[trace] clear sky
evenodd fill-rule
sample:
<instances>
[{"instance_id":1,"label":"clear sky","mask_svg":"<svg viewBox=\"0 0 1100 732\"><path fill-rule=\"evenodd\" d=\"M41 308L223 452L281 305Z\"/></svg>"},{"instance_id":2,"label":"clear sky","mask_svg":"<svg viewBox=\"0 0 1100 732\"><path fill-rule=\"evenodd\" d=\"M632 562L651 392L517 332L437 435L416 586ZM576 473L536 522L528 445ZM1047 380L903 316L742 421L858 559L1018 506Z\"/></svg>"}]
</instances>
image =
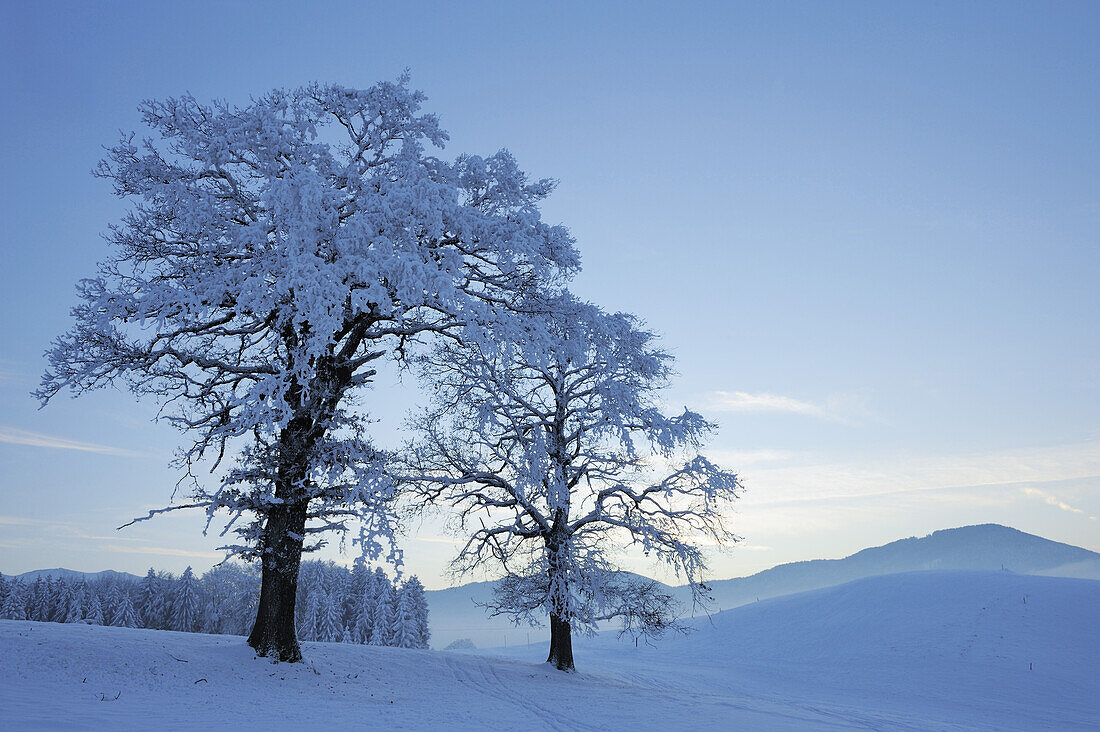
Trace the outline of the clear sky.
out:
<instances>
[{"instance_id":1,"label":"clear sky","mask_svg":"<svg viewBox=\"0 0 1100 732\"><path fill-rule=\"evenodd\" d=\"M169 427L150 423L156 408L117 391L57 401L41 412L32 398L49 340L66 329L76 280L92 274L106 247L100 235L123 208L89 171L121 129L136 129L138 102L181 93L245 102L250 95L316 80L364 87L409 69L452 138L445 155L510 149L529 173L562 181L543 213L572 229L585 261L575 290L609 309L632 310L663 335L681 374L667 401L697 408L723 425L709 454L743 476L748 491L732 523L745 545L712 561L718 577L742 575L788 560L842 556L869 545L952 526L993 521L1100 551L1100 83L1100 3L374 3L1 3L0 8L0 571L62 566L84 570L206 569L218 559L216 536L202 538L200 517L173 516L119 532L113 527L169 499L176 477L165 467L178 438ZM441 571L454 546L429 522L406 540L410 567L432 588L449 583ZM418 399L414 385L383 383L371 397L381 442L396 440L403 413Z\"/></svg>"}]
</instances>

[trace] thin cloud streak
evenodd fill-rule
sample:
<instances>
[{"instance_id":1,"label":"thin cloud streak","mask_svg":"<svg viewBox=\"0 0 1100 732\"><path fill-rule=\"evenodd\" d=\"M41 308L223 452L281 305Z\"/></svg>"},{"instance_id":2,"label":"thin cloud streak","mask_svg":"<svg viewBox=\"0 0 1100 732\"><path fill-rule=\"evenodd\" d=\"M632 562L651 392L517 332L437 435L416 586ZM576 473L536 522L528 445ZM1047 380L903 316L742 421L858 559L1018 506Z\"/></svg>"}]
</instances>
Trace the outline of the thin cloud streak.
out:
<instances>
[{"instance_id":1,"label":"thin cloud streak","mask_svg":"<svg viewBox=\"0 0 1100 732\"><path fill-rule=\"evenodd\" d=\"M113 544L100 547L99 550L119 553L161 555L200 558L220 558L224 555L219 553L185 550L166 547L148 546L128 546Z\"/></svg>"},{"instance_id":2,"label":"thin cloud streak","mask_svg":"<svg viewBox=\"0 0 1100 732\"><path fill-rule=\"evenodd\" d=\"M753 394L740 391L731 392L723 391L715 391L710 394L708 402L704 407L710 411L741 413L782 412L824 418L833 418L820 406L790 397L768 393Z\"/></svg>"},{"instance_id":3,"label":"thin cloud streak","mask_svg":"<svg viewBox=\"0 0 1100 732\"><path fill-rule=\"evenodd\" d=\"M723 466L738 470L747 487L744 503L753 504L840 498L849 499L903 491L1000 485L1051 484L1058 481L1096 479L1100 474L1100 444L1095 440L1080 443L1018 450L965 455L902 456L844 463L813 463L813 454L793 454L791 463L769 465L741 470L725 457L734 455L717 449L710 456Z\"/></svg>"},{"instance_id":4,"label":"thin cloud streak","mask_svg":"<svg viewBox=\"0 0 1100 732\"><path fill-rule=\"evenodd\" d=\"M1064 511L1084 515L1085 511L1079 508L1069 505L1055 496L1047 492L1031 487L1023 487L1022 492L1027 496L1039 498L1048 504L1056 507ZM1095 520L1095 516L1089 516L1090 519Z\"/></svg>"},{"instance_id":5,"label":"thin cloud streak","mask_svg":"<svg viewBox=\"0 0 1100 732\"><path fill-rule=\"evenodd\" d=\"M123 457L149 457L148 453L120 448L73 440L22 430L8 426L0 426L0 443L57 449L71 450Z\"/></svg>"}]
</instances>

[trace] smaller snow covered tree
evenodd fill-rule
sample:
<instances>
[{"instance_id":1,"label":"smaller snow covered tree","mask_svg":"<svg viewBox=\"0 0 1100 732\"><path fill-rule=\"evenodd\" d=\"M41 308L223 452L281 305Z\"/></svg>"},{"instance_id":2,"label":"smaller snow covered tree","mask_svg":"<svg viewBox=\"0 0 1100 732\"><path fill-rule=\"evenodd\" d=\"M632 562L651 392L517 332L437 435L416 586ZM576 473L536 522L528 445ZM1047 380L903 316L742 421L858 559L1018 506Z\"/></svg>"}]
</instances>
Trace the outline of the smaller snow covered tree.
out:
<instances>
[{"instance_id":1,"label":"smaller snow covered tree","mask_svg":"<svg viewBox=\"0 0 1100 732\"><path fill-rule=\"evenodd\" d=\"M387 582L378 596L374 611L374 617L369 644L376 646L393 646L394 620L396 599L393 585Z\"/></svg>"},{"instance_id":2,"label":"smaller snow covered tree","mask_svg":"<svg viewBox=\"0 0 1100 732\"><path fill-rule=\"evenodd\" d=\"M52 610L50 600L49 584L40 577L35 582L32 589L29 615L29 619L43 622L48 621L51 617Z\"/></svg>"},{"instance_id":3,"label":"smaller snow covered tree","mask_svg":"<svg viewBox=\"0 0 1100 732\"><path fill-rule=\"evenodd\" d=\"M397 593L393 625L392 645L403 648L420 648L420 624L415 605L410 592L403 586Z\"/></svg>"},{"instance_id":4,"label":"smaller snow covered tree","mask_svg":"<svg viewBox=\"0 0 1100 732\"><path fill-rule=\"evenodd\" d=\"M142 579L138 593L138 601L137 606L141 620L141 627L152 629L162 629L166 627L166 613L165 582L156 572L153 568L150 568L146 576Z\"/></svg>"},{"instance_id":5,"label":"smaller snow covered tree","mask_svg":"<svg viewBox=\"0 0 1100 732\"><path fill-rule=\"evenodd\" d=\"M338 600L333 594L321 589L319 591L317 633L317 641L332 643L339 641L341 633L340 612Z\"/></svg>"},{"instance_id":6,"label":"smaller snow covered tree","mask_svg":"<svg viewBox=\"0 0 1100 732\"><path fill-rule=\"evenodd\" d=\"M511 339L442 343L419 364L434 393L434 404L414 422L424 437L406 451L407 480L426 501L456 509L468 539L453 565L461 572L492 565L504 573L491 611L525 621L549 614L551 633L549 661L561 670L573 670L571 630L593 631L599 622L618 618L629 631L659 635L676 620L671 597L655 582L617 571L615 554L631 546L671 567L702 598L700 582L705 565L701 544L730 545L738 539L725 528L723 512L740 493L739 479L698 455L674 462L693 453L714 426L692 410L668 417L658 407L658 394L671 377L671 356L654 345L655 337L628 314L611 314L566 295L533 304L522 334Z\"/></svg>"},{"instance_id":7,"label":"smaller snow covered tree","mask_svg":"<svg viewBox=\"0 0 1100 732\"><path fill-rule=\"evenodd\" d=\"M22 582L15 580L9 585L7 594L0 607L0 618L8 620L26 620L26 606Z\"/></svg>"},{"instance_id":8,"label":"smaller snow covered tree","mask_svg":"<svg viewBox=\"0 0 1100 732\"><path fill-rule=\"evenodd\" d=\"M102 604L97 593L93 587L89 591L88 601L85 610L85 623L96 625L106 625Z\"/></svg>"},{"instance_id":9,"label":"smaller snow covered tree","mask_svg":"<svg viewBox=\"0 0 1100 732\"><path fill-rule=\"evenodd\" d=\"M429 647L430 633L428 626L428 606L423 586L416 576L412 576L404 583L399 591L395 622L395 635L394 644L400 647L425 649Z\"/></svg>"},{"instance_id":10,"label":"smaller snow covered tree","mask_svg":"<svg viewBox=\"0 0 1100 732\"><path fill-rule=\"evenodd\" d=\"M197 582L193 574L192 569L189 565L183 574L175 584L171 605L171 629L184 632L193 632L197 630L200 617L201 603L198 590Z\"/></svg>"},{"instance_id":11,"label":"smaller snow covered tree","mask_svg":"<svg viewBox=\"0 0 1100 732\"><path fill-rule=\"evenodd\" d=\"M80 585L71 585L67 594L65 604L65 614L63 623L80 623L84 621L85 613L86 592L82 582Z\"/></svg>"},{"instance_id":12,"label":"smaller snow covered tree","mask_svg":"<svg viewBox=\"0 0 1100 732\"><path fill-rule=\"evenodd\" d=\"M123 590L120 594L111 619L111 625L118 627L135 628L139 627L139 619L128 591Z\"/></svg>"}]
</instances>

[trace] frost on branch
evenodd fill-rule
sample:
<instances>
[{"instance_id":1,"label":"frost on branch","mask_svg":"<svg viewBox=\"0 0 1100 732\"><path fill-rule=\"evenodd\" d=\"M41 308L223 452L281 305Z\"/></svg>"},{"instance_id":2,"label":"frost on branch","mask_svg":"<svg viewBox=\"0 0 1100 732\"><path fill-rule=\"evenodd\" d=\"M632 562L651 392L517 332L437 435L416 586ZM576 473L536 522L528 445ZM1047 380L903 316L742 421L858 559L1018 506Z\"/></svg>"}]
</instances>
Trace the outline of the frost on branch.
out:
<instances>
[{"instance_id":1,"label":"frost on branch","mask_svg":"<svg viewBox=\"0 0 1100 732\"><path fill-rule=\"evenodd\" d=\"M461 532L469 538L453 564L461 572L488 565L504 574L492 611L530 620L550 614L552 638L550 659L561 668L572 668L570 629L594 630L598 622L618 617L629 631L657 635L673 625L676 612L658 584L617 571L615 558L625 548L636 548L673 569L702 599L700 580L706 568L701 544L728 545L738 540L725 526L723 512L741 491L738 478L697 455L677 464L678 456L697 450L714 426L692 411L668 417L657 407L657 396L671 375L671 357L654 344L655 337L629 315L606 313L564 294L530 304L531 315L506 339L441 343L418 364L434 390L434 404L414 420L424 437L408 447L402 459L407 479L426 500L458 509Z\"/></svg>"},{"instance_id":2,"label":"frost on branch","mask_svg":"<svg viewBox=\"0 0 1100 732\"><path fill-rule=\"evenodd\" d=\"M161 404L161 415L188 436L178 460L189 476L203 462L220 478L196 484L190 506L227 514L242 540L228 549L263 558L265 569L288 579L278 594L292 604L292 586L306 534L347 528L349 519L364 521L358 540L373 557L392 536L391 486L384 476L385 456L373 446L350 402L370 384L379 358L404 358L410 346L431 335L459 338L465 329L487 333L528 292L554 287L579 266L568 232L541 222L537 203L553 189L551 180L528 181L506 150L485 158L463 154L450 164L427 153L447 140L434 115L419 112L424 95L409 89L405 78L362 90L315 84L292 91L276 90L242 106L201 103L190 96L142 103L140 110L150 136L125 135L96 170L132 208L107 234L110 251L95 277L81 281L72 330L53 342L38 397L44 404L64 389L77 394L118 382Z\"/></svg>"}]
</instances>

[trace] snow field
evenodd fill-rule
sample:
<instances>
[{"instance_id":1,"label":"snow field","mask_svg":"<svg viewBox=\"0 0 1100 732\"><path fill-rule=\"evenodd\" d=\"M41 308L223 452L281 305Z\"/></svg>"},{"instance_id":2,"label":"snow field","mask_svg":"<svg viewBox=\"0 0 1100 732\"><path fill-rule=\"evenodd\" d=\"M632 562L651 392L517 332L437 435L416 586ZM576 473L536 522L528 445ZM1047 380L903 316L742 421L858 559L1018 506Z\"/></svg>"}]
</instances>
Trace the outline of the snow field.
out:
<instances>
[{"instance_id":1,"label":"snow field","mask_svg":"<svg viewBox=\"0 0 1100 732\"><path fill-rule=\"evenodd\" d=\"M576 641L577 674L563 674L546 666L544 645L470 653L305 642L303 664L276 664L255 657L240 637L0 620L0 705L10 729L76 729L311 728L619 730L674 729L1026 729L1097 729L1100 719L1100 582L991 572L923 572L870 578L831 588L768 600L696 620L697 631L646 646L606 635Z\"/></svg>"}]
</instances>

